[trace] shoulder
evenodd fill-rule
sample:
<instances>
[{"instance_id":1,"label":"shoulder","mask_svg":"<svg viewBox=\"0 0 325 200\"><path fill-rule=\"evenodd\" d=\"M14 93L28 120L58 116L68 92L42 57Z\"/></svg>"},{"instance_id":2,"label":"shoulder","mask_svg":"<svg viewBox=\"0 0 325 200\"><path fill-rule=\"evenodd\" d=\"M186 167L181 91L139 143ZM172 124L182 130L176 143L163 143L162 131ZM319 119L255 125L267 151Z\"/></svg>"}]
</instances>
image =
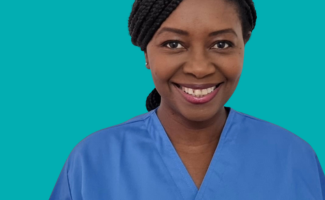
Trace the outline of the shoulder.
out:
<instances>
[{"instance_id":1,"label":"shoulder","mask_svg":"<svg viewBox=\"0 0 325 200\"><path fill-rule=\"evenodd\" d=\"M113 126L102 129L91 134L78 143L73 150L70 155L70 157L100 154L103 152L115 152L121 149L121 145L131 142L135 142L140 139L148 137L147 124L149 119L153 113L149 112L144 114L137 116L123 123Z\"/></svg>"},{"instance_id":2,"label":"shoulder","mask_svg":"<svg viewBox=\"0 0 325 200\"><path fill-rule=\"evenodd\" d=\"M244 134L243 135L244 138L251 139L250 141L258 142L259 147L266 150L271 151L278 152L283 155L294 154L298 158L307 159L311 159L313 162L316 156L316 155L312 147L304 140L297 135L279 126L266 121L240 112L235 111L235 116L234 116L236 123L239 123L241 128L240 128Z\"/></svg>"},{"instance_id":3,"label":"shoulder","mask_svg":"<svg viewBox=\"0 0 325 200\"><path fill-rule=\"evenodd\" d=\"M285 188L289 185L293 185L295 191L302 195L306 195L304 187L308 189L308 194L315 194L315 196L321 194L322 187L324 191L325 182L324 175L316 154L312 147L304 140L295 134L279 126L252 116L235 111L234 111L231 122L232 133L236 132L233 142L234 146L234 152L241 155L235 158L241 160L242 166L249 172L248 175L256 175L261 184L260 177L261 174L266 175L267 179L265 179L267 184L271 182L276 183L281 188Z\"/></svg>"}]
</instances>

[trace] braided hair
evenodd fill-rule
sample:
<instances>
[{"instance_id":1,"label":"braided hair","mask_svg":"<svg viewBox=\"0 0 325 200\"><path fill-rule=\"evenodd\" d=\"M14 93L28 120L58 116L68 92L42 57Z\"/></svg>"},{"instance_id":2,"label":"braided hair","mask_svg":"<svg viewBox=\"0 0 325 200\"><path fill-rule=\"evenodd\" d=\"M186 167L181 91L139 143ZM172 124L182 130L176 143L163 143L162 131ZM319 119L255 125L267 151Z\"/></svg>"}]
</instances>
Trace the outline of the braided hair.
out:
<instances>
[{"instance_id":1,"label":"braided hair","mask_svg":"<svg viewBox=\"0 0 325 200\"><path fill-rule=\"evenodd\" d=\"M135 0L132 9L128 22L129 33L130 33L132 43L136 46L140 47L142 51L146 51L146 47L154 35L161 25L178 6L183 0ZM257 16L253 0L226 0L227 2L234 3L237 7L240 19L241 19L244 40L247 40L249 36L249 32L252 31L255 27ZM146 107L148 111L150 111L156 108L160 105L161 98L157 90L154 89L147 98L146 103Z\"/></svg>"}]
</instances>

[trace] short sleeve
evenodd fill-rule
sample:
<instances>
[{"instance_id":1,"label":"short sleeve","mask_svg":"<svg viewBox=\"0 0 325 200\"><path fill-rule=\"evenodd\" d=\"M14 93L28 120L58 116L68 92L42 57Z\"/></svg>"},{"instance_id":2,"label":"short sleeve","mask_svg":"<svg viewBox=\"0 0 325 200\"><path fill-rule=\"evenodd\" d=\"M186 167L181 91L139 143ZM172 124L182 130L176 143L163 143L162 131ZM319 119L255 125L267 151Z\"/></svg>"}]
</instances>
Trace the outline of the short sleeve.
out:
<instances>
[{"instance_id":1,"label":"short sleeve","mask_svg":"<svg viewBox=\"0 0 325 200\"><path fill-rule=\"evenodd\" d=\"M325 200L325 176L319 161L316 155L318 170L320 179L320 183L322 194L322 199Z\"/></svg>"},{"instance_id":2,"label":"short sleeve","mask_svg":"<svg viewBox=\"0 0 325 200\"><path fill-rule=\"evenodd\" d=\"M50 197L50 200L72 200L70 189L68 174L68 162L66 162L61 172L54 188Z\"/></svg>"}]
</instances>

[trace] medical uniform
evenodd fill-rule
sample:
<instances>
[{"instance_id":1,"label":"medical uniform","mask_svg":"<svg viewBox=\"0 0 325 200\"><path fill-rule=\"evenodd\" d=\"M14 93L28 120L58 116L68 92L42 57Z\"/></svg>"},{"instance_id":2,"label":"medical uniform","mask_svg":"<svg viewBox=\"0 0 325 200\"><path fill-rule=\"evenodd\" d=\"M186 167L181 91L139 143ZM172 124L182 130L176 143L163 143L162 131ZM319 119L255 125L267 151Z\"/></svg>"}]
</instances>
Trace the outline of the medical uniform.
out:
<instances>
[{"instance_id":1,"label":"medical uniform","mask_svg":"<svg viewBox=\"0 0 325 200\"><path fill-rule=\"evenodd\" d=\"M157 109L136 117L122 124L107 128L94 133L87 137L76 146L70 155L64 166L49 200L325 200L325 177L316 155L311 146L294 134L282 128L231 109L221 135L220 140L200 189L197 188L173 146L157 116Z\"/></svg>"}]
</instances>

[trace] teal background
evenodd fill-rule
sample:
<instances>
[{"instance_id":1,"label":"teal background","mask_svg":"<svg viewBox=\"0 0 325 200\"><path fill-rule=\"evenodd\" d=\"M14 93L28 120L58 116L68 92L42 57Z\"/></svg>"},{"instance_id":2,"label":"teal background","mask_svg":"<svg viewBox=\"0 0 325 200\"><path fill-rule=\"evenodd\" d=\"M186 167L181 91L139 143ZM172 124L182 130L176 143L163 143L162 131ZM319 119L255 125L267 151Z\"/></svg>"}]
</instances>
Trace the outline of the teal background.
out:
<instances>
[{"instance_id":1,"label":"teal background","mask_svg":"<svg viewBox=\"0 0 325 200\"><path fill-rule=\"evenodd\" d=\"M52 1L21 1L14 0L0 2L0 148L1 161L0 168L0 199L48 199L66 159L75 145L88 135L98 130L120 123L145 112L145 98L154 87L150 72L145 67L144 54L138 47L132 46L128 32L127 22L134 0L104 1L99 0L85 1L60 0ZM325 167L325 138L324 115L325 111L324 80L324 51L325 42L324 13L325 1L321 0L275 0L271 1L255 0L258 17L256 29L246 47L244 68L241 80L235 93L227 104L236 110L268 121L283 127L298 135L310 144L316 152L324 169Z\"/></svg>"}]
</instances>

